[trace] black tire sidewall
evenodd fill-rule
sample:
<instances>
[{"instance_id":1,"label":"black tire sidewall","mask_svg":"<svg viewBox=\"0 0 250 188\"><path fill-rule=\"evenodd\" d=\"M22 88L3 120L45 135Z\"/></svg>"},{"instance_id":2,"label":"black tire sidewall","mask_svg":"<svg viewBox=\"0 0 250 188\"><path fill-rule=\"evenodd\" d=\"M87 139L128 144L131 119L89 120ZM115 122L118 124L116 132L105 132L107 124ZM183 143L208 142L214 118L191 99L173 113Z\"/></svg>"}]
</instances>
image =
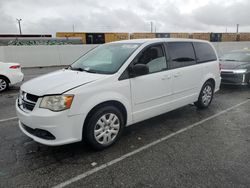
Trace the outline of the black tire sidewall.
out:
<instances>
[{"instance_id":1,"label":"black tire sidewall","mask_svg":"<svg viewBox=\"0 0 250 188\"><path fill-rule=\"evenodd\" d=\"M0 76L0 79L4 80L6 83L6 88L4 90L0 91L1 92L2 92L8 89L9 87L9 83L7 79L3 77Z\"/></svg>"},{"instance_id":2,"label":"black tire sidewall","mask_svg":"<svg viewBox=\"0 0 250 188\"><path fill-rule=\"evenodd\" d=\"M93 149L100 150L104 149L114 144L120 137L123 131L124 127L124 118L122 114L119 109L113 106L104 106L94 111L94 112L84 126L83 131L83 138L85 142L90 145ZM102 116L108 113L113 113L118 117L120 124L120 128L118 134L114 140L113 141L113 142L107 145L103 145L96 141L95 137L94 136L94 129L97 122L100 118Z\"/></svg>"},{"instance_id":3,"label":"black tire sidewall","mask_svg":"<svg viewBox=\"0 0 250 188\"><path fill-rule=\"evenodd\" d=\"M213 99L214 91L214 85L210 82L209 81L205 83L202 88L200 92L198 100L196 104L198 108L203 109L208 107L211 103ZM210 86L212 90L212 94L210 102L206 105L204 105L204 103L202 101L202 95L204 88L208 85Z\"/></svg>"}]
</instances>

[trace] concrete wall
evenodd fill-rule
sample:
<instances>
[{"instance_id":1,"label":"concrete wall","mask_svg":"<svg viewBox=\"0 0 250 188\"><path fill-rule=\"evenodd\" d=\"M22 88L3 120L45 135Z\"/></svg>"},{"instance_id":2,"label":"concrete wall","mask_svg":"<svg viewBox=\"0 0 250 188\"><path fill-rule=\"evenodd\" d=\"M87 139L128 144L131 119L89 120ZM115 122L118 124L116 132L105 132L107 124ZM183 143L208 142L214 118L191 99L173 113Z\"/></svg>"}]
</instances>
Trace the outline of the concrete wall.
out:
<instances>
[{"instance_id":1,"label":"concrete wall","mask_svg":"<svg viewBox=\"0 0 250 188\"><path fill-rule=\"evenodd\" d=\"M95 45L66 45L50 46L46 46L40 45L38 46L1 46L0 49L0 61L7 62L16 62L20 63L23 67L34 67L53 66L68 65L70 64L82 55L93 48L97 46Z\"/></svg>"},{"instance_id":2,"label":"concrete wall","mask_svg":"<svg viewBox=\"0 0 250 188\"><path fill-rule=\"evenodd\" d=\"M5 59L4 56L4 48L0 47L0 61L3 61Z\"/></svg>"},{"instance_id":3,"label":"concrete wall","mask_svg":"<svg viewBox=\"0 0 250 188\"><path fill-rule=\"evenodd\" d=\"M24 67L34 67L53 66L68 65L85 53L98 45L69 45L47 46L38 46L0 46L0 61L7 62L16 62L20 63ZM234 50L246 48L250 48L250 42L215 42L213 44L218 52L219 56L229 51Z\"/></svg>"}]
</instances>

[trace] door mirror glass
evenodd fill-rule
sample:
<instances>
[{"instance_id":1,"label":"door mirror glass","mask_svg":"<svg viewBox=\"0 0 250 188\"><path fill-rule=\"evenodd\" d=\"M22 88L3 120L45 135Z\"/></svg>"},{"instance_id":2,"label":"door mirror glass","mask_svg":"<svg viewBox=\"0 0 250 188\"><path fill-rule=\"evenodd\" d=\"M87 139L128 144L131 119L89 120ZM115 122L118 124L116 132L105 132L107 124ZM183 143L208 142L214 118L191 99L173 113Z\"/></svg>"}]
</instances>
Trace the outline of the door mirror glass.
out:
<instances>
[{"instance_id":1,"label":"door mirror glass","mask_svg":"<svg viewBox=\"0 0 250 188\"><path fill-rule=\"evenodd\" d=\"M138 76L145 75L149 73L149 69L147 65L143 64L136 64L132 66L130 70L131 76L135 77Z\"/></svg>"}]
</instances>

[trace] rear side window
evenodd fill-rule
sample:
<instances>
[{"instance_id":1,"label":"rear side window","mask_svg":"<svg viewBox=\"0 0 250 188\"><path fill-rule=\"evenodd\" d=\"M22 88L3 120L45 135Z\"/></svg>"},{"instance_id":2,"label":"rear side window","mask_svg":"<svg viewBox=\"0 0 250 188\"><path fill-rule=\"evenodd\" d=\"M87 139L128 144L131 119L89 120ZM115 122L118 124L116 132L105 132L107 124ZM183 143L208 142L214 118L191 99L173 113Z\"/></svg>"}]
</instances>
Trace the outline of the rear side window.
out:
<instances>
[{"instance_id":1,"label":"rear side window","mask_svg":"<svg viewBox=\"0 0 250 188\"><path fill-rule=\"evenodd\" d=\"M193 65L196 63L194 50L193 46L191 42L170 42L167 44L169 53L171 57L172 63L171 67L174 68L178 68Z\"/></svg>"},{"instance_id":2,"label":"rear side window","mask_svg":"<svg viewBox=\"0 0 250 188\"><path fill-rule=\"evenodd\" d=\"M216 55L213 49L208 43L196 42L194 44L193 42L195 50L197 59L197 63L202 63L206 62L218 60L217 59Z\"/></svg>"}]
</instances>

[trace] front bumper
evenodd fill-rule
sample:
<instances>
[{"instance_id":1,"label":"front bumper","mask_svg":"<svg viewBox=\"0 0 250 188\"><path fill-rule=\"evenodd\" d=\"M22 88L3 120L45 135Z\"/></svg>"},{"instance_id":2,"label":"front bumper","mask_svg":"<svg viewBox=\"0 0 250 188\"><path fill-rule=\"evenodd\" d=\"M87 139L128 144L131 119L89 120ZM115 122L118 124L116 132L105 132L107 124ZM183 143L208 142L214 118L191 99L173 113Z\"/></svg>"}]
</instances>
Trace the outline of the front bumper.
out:
<instances>
[{"instance_id":1,"label":"front bumper","mask_svg":"<svg viewBox=\"0 0 250 188\"><path fill-rule=\"evenodd\" d=\"M16 101L16 107L17 115L19 119L19 126L22 132L37 142L46 145L54 146L67 144L75 142L81 141L82 137L82 130L84 119L84 115L80 114L71 116L68 115L68 110L63 111L59 112L53 112L46 109L36 108L32 111L28 112L23 111L18 105L18 101ZM40 132L46 132L49 134L53 135L53 137L47 137L42 134L35 134L40 131Z\"/></svg>"},{"instance_id":2,"label":"front bumper","mask_svg":"<svg viewBox=\"0 0 250 188\"><path fill-rule=\"evenodd\" d=\"M221 72L221 84L228 85L246 85L250 84L249 81L249 77L250 73L234 74L236 73L230 72Z\"/></svg>"}]
</instances>

